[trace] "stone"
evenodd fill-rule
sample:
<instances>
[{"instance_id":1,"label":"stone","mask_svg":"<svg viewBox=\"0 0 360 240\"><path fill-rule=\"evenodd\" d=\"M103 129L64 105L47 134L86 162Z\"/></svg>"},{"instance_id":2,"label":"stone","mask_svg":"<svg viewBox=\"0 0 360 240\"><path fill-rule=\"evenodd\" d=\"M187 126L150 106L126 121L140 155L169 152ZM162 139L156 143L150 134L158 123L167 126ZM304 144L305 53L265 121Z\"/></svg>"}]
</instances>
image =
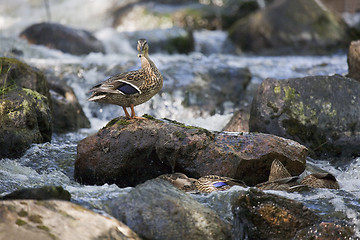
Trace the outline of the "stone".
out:
<instances>
[{"instance_id":1,"label":"stone","mask_svg":"<svg viewBox=\"0 0 360 240\"><path fill-rule=\"evenodd\" d=\"M295 240L314 239L359 239L356 235L354 230L354 226L351 226L350 224L331 222L321 222L321 223L311 226L308 227L299 231L293 239Z\"/></svg>"},{"instance_id":2,"label":"stone","mask_svg":"<svg viewBox=\"0 0 360 240\"><path fill-rule=\"evenodd\" d=\"M360 40L358 41L352 41L349 46L347 59L349 72L348 77L355 79L358 81L360 81Z\"/></svg>"},{"instance_id":3,"label":"stone","mask_svg":"<svg viewBox=\"0 0 360 240\"><path fill-rule=\"evenodd\" d=\"M59 79L49 78L49 84L52 103L53 129L54 132L61 133L75 131L81 128L90 128L90 122L86 116L73 90L65 81Z\"/></svg>"},{"instance_id":4,"label":"stone","mask_svg":"<svg viewBox=\"0 0 360 240\"><path fill-rule=\"evenodd\" d=\"M360 135L360 95L360 83L355 80L338 75L333 76L313 76L281 80L270 79L265 79L258 89L252 102L249 126L250 131L272 134L286 138L292 139L308 147L314 158L329 157L349 157L360 156L360 147L359 143Z\"/></svg>"},{"instance_id":5,"label":"stone","mask_svg":"<svg viewBox=\"0 0 360 240\"><path fill-rule=\"evenodd\" d=\"M47 98L35 91L24 88L21 90L12 90L9 88L3 90L0 100L0 158L6 157L11 158L19 158L32 143L42 143L51 141L52 131L52 117Z\"/></svg>"},{"instance_id":6,"label":"stone","mask_svg":"<svg viewBox=\"0 0 360 240\"><path fill-rule=\"evenodd\" d=\"M133 186L166 173L181 172L192 178L197 178L208 175L217 175L242 180L248 185L253 185L266 181L269 175L271 164L274 158L279 159L292 175L299 175L304 171L306 163L307 148L294 141L266 134L238 134L214 133L204 129L185 125L175 121L150 119L142 120L127 120L123 118L116 118L108 123L103 129L79 142L77 150L77 157L75 163L75 179L79 182L86 184L94 184L115 183L121 187Z\"/></svg>"},{"instance_id":7,"label":"stone","mask_svg":"<svg viewBox=\"0 0 360 240\"><path fill-rule=\"evenodd\" d=\"M0 201L0 231L2 239L13 240L23 239L32 240L36 240L40 239L44 240L63 239L73 240L80 239L88 240L97 239L132 240L140 240L137 234L133 232L130 228L115 219L95 213L78 205L66 201L52 200L48 201L26 200L7 200L5 201Z\"/></svg>"},{"instance_id":8,"label":"stone","mask_svg":"<svg viewBox=\"0 0 360 240\"><path fill-rule=\"evenodd\" d=\"M69 192L65 190L60 186L57 187L53 186L42 186L44 187L32 188L26 188L18 190L15 191L2 197L0 197L1 200L9 200L24 199L43 200L47 200L54 199L70 201L71 196Z\"/></svg>"},{"instance_id":9,"label":"stone","mask_svg":"<svg viewBox=\"0 0 360 240\"><path fill-rule=\"evenodd\" d=\"M247 108L243 108L235 112L234 113L233 117L230 120L222 130L222 131L235 132L249 132L249 125L250 111L250 107L245 107Z\"/></svg>"},{"instance_id":10,"label":"stone","mask_svg":"<svg viewBox=\"0 0 360 240\"><path fill-rule=\"evenodd\" d=\"M145 239L214 239L230 239L231 231L230 224L224 223L215 212L194 200L191 196L179 190L166 181L158 179L154 179L144 183L131 190L128 194L122 195L116 199L112 200L110 207L112 211L112 215L127 225L141 237Z\"/></svg>"},{"instance_id":11,"label":"stone","mask_svg":"<svg viewBox=\"0 0 360 240\"><path fill-rule=\"evenodd\" d=\"M75 55L81 55L88 54L92 52L99 52L103 53L105 52L103 44L98 40L89 32L85 30L80 29L76 29L63 25L55 23L47 23L43 23L33 24L21 32L19 36L25 39L32 44L43 45L49 48L57 49L65 53L69 53Z\"/></svg>"},{"instance_id":12,"label":"stone","mask_svg":"<svg viewBox=\"0 0 360 240\"><path fill-rule=\"evenodd\" d=\"M300 54L311 53L319 53L337 49L341 46L345 46L348 42L350 38L347 31L348 28L346 24L340 17L321 7L316 0L279 0L274 2L269 6L259 10L245 18L239 20L230 28L229 33L231 39L244 51L252 51L258 53L281 54L290 54L295 52Z\"/></svg>"},{"instance_id":13,"label":"stone","mask_svg":"<svg viewBox=\"0 0 360 240\"><path fill-rule=\"evenodd\" d=\"M319 221L319 217L315 213L299 202L275 195L266 193L255 189L250 189L250 190L240 195L232 204L232 210L234 217L233 230L234 228L234 239L292 239L299 230L312 226Z\"/></svg>"}]
</instances>

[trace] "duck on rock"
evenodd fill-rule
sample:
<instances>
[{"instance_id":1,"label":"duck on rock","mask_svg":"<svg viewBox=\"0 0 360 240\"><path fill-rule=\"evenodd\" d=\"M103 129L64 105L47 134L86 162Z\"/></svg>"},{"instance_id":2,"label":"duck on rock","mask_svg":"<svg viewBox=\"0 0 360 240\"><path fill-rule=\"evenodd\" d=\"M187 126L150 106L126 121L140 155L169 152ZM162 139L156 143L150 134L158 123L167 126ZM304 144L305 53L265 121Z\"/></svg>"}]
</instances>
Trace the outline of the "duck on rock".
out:
<instances>
[{"instance_id":1,"label":"duck on rock","mask_svg":"<svg viewBox=\"0 0 360 240\"><path fill-rule=\"evenodd\" d=\"M141 67L139 70L116 74L103 82L90 89L92 93L91 97L87 100L103 103L112 104L122 106L127 119L143 118L137 117L135 114L134 106L139 105L149 100L162 89L163 83L163 77L155 65L150 59L148 53L149 49L147 41L144 39L139 39L137 44L138 56L141 60ZM127 111L126 107L130 107L131 111L131 116Z\"/></svg>"}]
</instances>

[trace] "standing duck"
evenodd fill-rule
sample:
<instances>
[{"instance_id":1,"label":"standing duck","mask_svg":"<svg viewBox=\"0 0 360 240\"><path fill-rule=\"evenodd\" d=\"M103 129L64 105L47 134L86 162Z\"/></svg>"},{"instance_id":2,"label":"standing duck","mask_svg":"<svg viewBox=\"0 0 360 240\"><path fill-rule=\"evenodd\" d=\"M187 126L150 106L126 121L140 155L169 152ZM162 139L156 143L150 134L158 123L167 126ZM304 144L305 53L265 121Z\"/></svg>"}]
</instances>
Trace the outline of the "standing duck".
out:
<instances>
[{"instance_id":1,"label":"standing duck","mask_svg":"<svg viewBox=\"0 0 360 240\"><path fill-rule=\"evenodd\" d=\"M88 101L92 101L122 106L125 113L126 118L130 119L141 118L136 116L134 106L142 104L150 99L162 89L163 83L163 77L155 65L150 59L148 53L149 49L147 41L144 39L139 39L137 44L138 56L141 61L141 68L138 70L117 74L90 89L92 94ZM127 111L126 107L130 107L131 111L131 116Z\"/></svg>"}]
</instances>

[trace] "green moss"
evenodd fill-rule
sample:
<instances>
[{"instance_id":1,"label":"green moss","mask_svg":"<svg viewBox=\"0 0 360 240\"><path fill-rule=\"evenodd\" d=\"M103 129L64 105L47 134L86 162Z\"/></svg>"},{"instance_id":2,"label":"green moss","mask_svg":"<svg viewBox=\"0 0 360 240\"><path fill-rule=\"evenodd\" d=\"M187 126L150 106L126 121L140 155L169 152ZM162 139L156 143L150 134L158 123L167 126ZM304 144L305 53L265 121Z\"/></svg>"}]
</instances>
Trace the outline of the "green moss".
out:
<instances>
[{"instance_id":1,"label":"green moss","mask_svg":"<svg viewBox=\"0 0 360 240\"><path fill-rule=\"evenodd\" d=\"M21 219L17 219L16 224L16 225L21 226L28 224L27 223L27 222Z\"/></svg>"},{"instance_id":2,"label":"green moss","mask_svg":"<svg viewBox=\"0 0 360 240\"><path fill-rule=\"evenodd\" d=\"M109 122L107 123L105 127L101 128L104 129L108 128L116 124L123 126L127 126L128 125L131 123L129 120L121 118L115 118L113 119Z\"/></svg>"},{"instance_id":3,"label":"green moss","mask_svg":"<svg viewBox=\"0 0 360 240\"><path fill-rule=\"evenodd\" d=\"M184 140L186 138L186 134L184 132L176 131L173 133L179 140L183 141L181 140Z\"/></svg>"},{"instance_id":4,"label":"green moss","mask_svg":"<svg viewBox=\"0 0 360 240\"><path fill-rule=\"evenodd\" d=\"M24 210L22 209L19 213L18 211L18 216L23 217L29 216L28 215L28 213Z\"/></svg>"},{"instance_id":5,"label":"green moss","mask_svg":"<svg viewBox=\"0 0 360 240\"><path fill-rule=\"evenodd\" d=\"M281 87L279 86L275 86L274 89L274 93L276 94L280 94L281 92Z\"/></svg>"},{"instance_id":6,"label":"green moss","mask_svg":"<svg viewBox=\"0 0 360 240\"><path fill-rule=\"evenodd\" d=\"M171 120L167 118L164 118L164 120L165 120L180 127L187 129L194 129L199 130L195 133L200 135L202 134L206 134L206 136L213 140L215 138L215 134L206 129L200 127L184 125L186 124L179 122L175 120Z\"/></svg>"},{"instance_id":7,"label":"green moss","mask_svg":"<svg viewBox=\"0 0 360 240\"><path fill-rule=\"evenodd\" d=\"M42 217L39 215L31 215L27 218L30 219L28 220L32 222L41 224L42 222Z\"/></svg>"},{"instance_id":8,"label":"green moss","mask_svg":"<svg viewBox=\"0 0 360 240\"><path fill-rule=\"evenodd\" d=\"M48 232L50 231L49 227L42 225L38 225L37 228Z\"/></svg>"}]
</instances>

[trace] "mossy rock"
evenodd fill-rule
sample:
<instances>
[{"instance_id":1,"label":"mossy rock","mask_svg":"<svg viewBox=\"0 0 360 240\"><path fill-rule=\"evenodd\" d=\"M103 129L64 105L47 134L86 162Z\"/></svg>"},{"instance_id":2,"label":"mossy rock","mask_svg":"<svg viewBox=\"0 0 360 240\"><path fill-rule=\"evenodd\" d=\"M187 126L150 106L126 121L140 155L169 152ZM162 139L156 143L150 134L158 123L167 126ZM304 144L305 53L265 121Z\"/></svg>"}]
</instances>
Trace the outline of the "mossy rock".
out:
<instances>
[{"instance_id":1,"label":"mossy rock","mask_svg":"<svg viewBox=\"0 0 360 240\"><path fill-rule=\"evenodd\" d=\"M32 143L41 143L50 141L52 133L51 124L52 120L50 108L47 103L47 98L39 93L29 89L24 88L19 90L13 90L0 96L0 158L5 157L16 158L22 155L27 148L29 148Z\"/></svg>"},{"instance_id":2,"label":"mossy rock","mask_svg":"<svg viewBox=\"0 0 360 240\"><path fill-rule=\"evenodd\" d=\"M47 200L54 199L70 201L71 196L69 192L65 190L60 186L56 187L57 186L42 186L44 187L34 188L28 188L17 190L11 193L0 198L0 199L5 200L26 199L43 200ZM28 217L30 221L35 222L41 223L38 215L32 215ZM23 217L28 215L27 212L21 211L20 211L18 215Z\"/></svg>"}]
</instances>

